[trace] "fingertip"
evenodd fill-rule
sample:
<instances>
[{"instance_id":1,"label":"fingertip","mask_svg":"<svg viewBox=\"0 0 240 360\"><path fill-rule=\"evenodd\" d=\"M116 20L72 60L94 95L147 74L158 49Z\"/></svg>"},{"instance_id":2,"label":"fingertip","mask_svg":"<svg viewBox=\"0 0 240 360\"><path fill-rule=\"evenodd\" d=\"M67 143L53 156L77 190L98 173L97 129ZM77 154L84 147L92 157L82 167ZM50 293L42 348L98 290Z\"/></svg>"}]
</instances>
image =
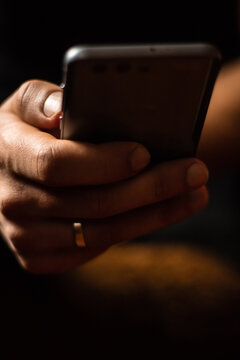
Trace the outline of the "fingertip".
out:
<instances>
[{"instance_id":1,"label":"fingertip","mask_svg":"<svg viewBox=\"0 0 240 360\"><path fill-rule=\"evenodd\" d=\"M141 170L146 167L149 163L151 158L151 156L149 152L143 145L139 144L135 147L135 148L130 154L130 159L131 167L134 172L137 172Z\"/></svg>"},{"instance_id":2,"label":"fingertip","mask_svg":"<svg viewBox=\"0 0 240 360\"><path fill-rule=\"evenodd\" d=\"M206 184L209 178L209 172L207 168L204 163L200 162L197 161L192 164L191 165L187 170L186 179L187 183L190 188L198 188L203 185Z\"/></svg>"},{"instance_id":3,"label":"fingertip","mask_svg":"<svg viewBox=\"0 0 240 360\"><path fill-rule=\"evenodd\" d=\"M43 108L42 109L45 116L50 119L51 119L57 116L56 115L61 113L62 107L62 91L54 91L48 95L43 104Z\"/></svg>"}]
</instances>

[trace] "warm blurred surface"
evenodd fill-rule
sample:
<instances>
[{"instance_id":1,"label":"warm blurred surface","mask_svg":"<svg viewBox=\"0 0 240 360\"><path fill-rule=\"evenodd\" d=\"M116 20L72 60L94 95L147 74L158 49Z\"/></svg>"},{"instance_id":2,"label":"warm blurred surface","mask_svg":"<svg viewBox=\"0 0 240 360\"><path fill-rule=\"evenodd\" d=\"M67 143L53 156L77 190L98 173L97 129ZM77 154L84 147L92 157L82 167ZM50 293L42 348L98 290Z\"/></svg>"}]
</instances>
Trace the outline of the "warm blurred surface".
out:
<instances>
[{"instance_id":1,"label":"warm blurred surface","mask_svg":"<svg viewBox=\"0 0 240 360\"><path fill-rule=\"evenodd\" d=\"M16 273L11 272L2 284L1 306L4 310L1 315L1 324L4 332L1 338L15 344L9 347L9 355L13 352L14 356L27 344L26 352L31 347L46 354L45 359L52 358L49 354L54 350L55 356L62 353L63 349L88 349L86 341L91 341L93 347L100 343L106 347L109 342L116 341L122 343L121 348L127 343L137 344L136 351L141 350L143 345L160 347L162 355L167 346L177 354L182 349L193 349L193 354L198 355L200 350L204 352L211 346L217 359L222 355L234 350L238 343L240 327L240 275L237 268L209 251L205 251L197 246L182 243L139 244L135 243L114 247L98 258L73 272L58 276L32 276L16 268Z\"/></svg>"},{"instance_id":2,"label":"warm blurred surface","mask_svg":"<svg viewBox=\"0 0 240 360\"><path fill-rule=\"evenodd\" d=\"M86 310L85 315L88 322L88 334L98 334L97 338L119 338L137 342L140 352L143 345L153 349L161 348L161 356L167 351L168 356L181 354L196 359L198 355L205 354L205 359L217 359L226 358L231 359L231 352L236 357L239 340L240 328L240 276L238 270L225 261L209 251L205 251L196 246L178 243L169 245L165 244L135 244L112 248L106 254L78 270L65 280L62 285L72 309L78 309L82 306ZM77 316L74 323L76 327L79 320Z\"/></svg>"},{"instance_id":3,"label":"warm blurred surface","mask_svg":"<svg viewBox=\"0 0 240 360\"><path fill-rule=\"evenodd\" d=\"M99 311L105 319L105 327L133 326L148 327L165 334L170 339L177 341L191 341L209 340L209 336L213 338L230 335L231 329L226 330L227 322L234 329L235 324L240 331L240 324L235 323L235 318L240 298L240 277L237 270L215 256L196 247L182 244L162 245L148 245L130 245L112 248L104 255L75 272L67 282L68 294L75 305L82 300L82 289L87 287L94 296L98 296L100 301L94 304L95 311ZM129 323L125 322L127 318Z\"/></svg>"}]
</instances>

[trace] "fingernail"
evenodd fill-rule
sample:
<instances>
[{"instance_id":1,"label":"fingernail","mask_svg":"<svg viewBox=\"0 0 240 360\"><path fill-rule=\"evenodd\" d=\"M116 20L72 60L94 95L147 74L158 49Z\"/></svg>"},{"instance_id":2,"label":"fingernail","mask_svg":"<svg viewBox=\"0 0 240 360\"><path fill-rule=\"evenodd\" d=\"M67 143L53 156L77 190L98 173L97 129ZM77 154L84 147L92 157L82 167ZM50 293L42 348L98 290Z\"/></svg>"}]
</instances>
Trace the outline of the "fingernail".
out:
<instances>
[{"instance_id":1,"label":"fingernail","mask_svg":"<svg viewBox=\"0 0 240 360\"><path fill-rule=\"evenodd\" d=\"M131 154L131 159L130 157L131 165L131 166L134 171L138 171L144 168L149 162L151 157L150 154L144 146L138 145Z\"/></svg>"},{"instance_id":2,"label":"fingernail","mask_svg":"<svg viewBox=\"0 0 240 360\"><path fill-rule=\"evenodd\" d=\"M60 112L62 108L62 92L60 91L56 91L52 93L46 98L46 99L43 106L43 111L45 115L45 116L50 117Z\"/></svg>"},{"instance_id":3,"label":"fingernail","mask_svg":"<svg viewBox=\"0 0 240 360\"><path fill-rule=\"evenodd\" d=\"M201 186L207 183L209 177L209 173L207 168L202 164L198 163L195 163L189 167L187 171L186 181L187 181L188 186L192 188L196 188Z\"/></svg>"}]
</instances>

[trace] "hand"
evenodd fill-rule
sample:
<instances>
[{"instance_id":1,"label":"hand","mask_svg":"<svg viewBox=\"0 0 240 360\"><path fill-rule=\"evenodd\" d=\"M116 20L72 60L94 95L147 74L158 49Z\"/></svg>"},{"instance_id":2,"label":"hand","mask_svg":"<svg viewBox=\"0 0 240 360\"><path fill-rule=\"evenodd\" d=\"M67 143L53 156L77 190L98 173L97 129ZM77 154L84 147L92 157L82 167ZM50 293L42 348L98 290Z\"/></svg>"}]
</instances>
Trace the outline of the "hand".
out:
<instances>
[{"instance_id":1,"label":"hand","mask_svg":"<svg viewBox=\"0 0 240 360\"><path fill-rule=\"evenodd\" d=\"M149 164L150 156L148 152L142 145L132 142L115 142L96 145L87 143L58 139L49 132L58 126L61 103L61 89L57 86L46 82L34 80L24 84L2 104L0 111L0 204L1 208L0 221L2 234L21 265L27 270L34 273L53 273L62 272L80 265L105 251L111 245L138 237L181 220L199 211L206 205L208 196L205 185L208 179L208 170L201 161L191 158L165 163L142 170ZM72 225L74 221L82 221L87 248L81 249L75 245Z\"/></svg>"}]
</instances>

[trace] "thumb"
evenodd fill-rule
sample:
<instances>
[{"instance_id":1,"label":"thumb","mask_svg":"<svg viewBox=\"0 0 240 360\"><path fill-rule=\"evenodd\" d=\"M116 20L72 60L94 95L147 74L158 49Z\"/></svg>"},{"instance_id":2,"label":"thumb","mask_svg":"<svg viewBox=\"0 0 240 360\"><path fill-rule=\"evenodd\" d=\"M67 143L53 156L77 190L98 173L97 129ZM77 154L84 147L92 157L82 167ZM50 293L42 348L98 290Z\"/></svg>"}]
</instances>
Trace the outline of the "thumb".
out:
<instances>
[{"instance_id":1,"label":"thumb","mask_svg":"<svg viewBox=\"0 0 240 360\"><path fill-rule=\"evenodd\" d=\"M1 108L6 111L9 111L17 115L19 119L41 129L49 130L59 127L60 117L62 113L62 89L58 86L49 82L38 80L31 80L24 83L3 103Z\"/></svg>"}]
</instances>

